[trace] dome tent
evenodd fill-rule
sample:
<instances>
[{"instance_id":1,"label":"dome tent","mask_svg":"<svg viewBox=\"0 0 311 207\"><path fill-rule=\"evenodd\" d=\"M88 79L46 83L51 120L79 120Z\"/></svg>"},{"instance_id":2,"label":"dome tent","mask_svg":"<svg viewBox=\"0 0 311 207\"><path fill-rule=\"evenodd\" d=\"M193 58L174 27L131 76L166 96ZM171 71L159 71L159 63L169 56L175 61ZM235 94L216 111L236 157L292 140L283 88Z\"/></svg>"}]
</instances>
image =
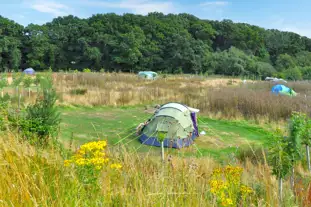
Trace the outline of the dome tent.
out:
<instances>
[{"instance_id":1,"label":"dome tent","mask_svg":"<svg viewBox=\"0 0 311 207\"><path fill-rule=\"evenodd\" d=\"M278 94L290 96L295 96L298 94L293 90L292 89L280 84L277 85L273 86L271 90L271 91L273 94L277 94L278 96Z\"/></svg>"},{"instance_id":2,"label":"dome tent","mask_svg":"<svg viewBox=\"0 0 311 207\"><path fill-rule=\"evenodd\" d=\"M140 71L138 74L139 77L151 80L153 80L159 75L155 72L151 71Z\"/></svg>"},{"instance_id":3,"label":"dome tent","mask_svg":"<svg viewBox=\"0 0 311 207\"><path fill-rule=\"evenodd\" d=\"M23 73L31 75L35 74L35 70L32 68L28 68L24 70Z\"/></svg>"},{"instance_id":4,"label":"dome tent","mask_svg":"<svg viewBox=\"0 0 311 207\"><path fill-rule=\"evenodd\" d=\"M165 147L180 148L184 147L189 146L193 143L194 139L199 136L197 126L196 115L199 111L198 109L194 109L178 103L169 103L162 105L148 121L145 125L141 131L140 140L142 144L161 147L161 143L158 141L159 133L163 133L165 136L163 143Z\"/></svg>"}]
</instances>

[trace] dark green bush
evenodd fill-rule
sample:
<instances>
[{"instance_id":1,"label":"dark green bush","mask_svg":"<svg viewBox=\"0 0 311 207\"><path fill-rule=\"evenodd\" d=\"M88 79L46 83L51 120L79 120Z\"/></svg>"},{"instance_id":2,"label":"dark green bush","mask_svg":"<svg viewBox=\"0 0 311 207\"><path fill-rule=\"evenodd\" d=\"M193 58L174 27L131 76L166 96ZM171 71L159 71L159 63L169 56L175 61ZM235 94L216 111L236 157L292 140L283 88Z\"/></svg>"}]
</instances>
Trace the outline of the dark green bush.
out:
<instances>
[{"instance_id":1,"label":"dark green bush","mask_svg":"<svg viewBox=\"0 0 311 207\"><path fill-rule=\"evenodd\" d=\"M18 129L21 134L23 139L28 141L32 144L38 145L39 146L46 147L51 139L57 136L57 134L60 122L60 114L55 104L57 97L55 90L52 87L52 81L48 78L42 79L40 84L42 87L38 97L35 104L27 106L26 108L18 112L14 111L9 115L10 126Z\"/></svg>"}]
</instances>

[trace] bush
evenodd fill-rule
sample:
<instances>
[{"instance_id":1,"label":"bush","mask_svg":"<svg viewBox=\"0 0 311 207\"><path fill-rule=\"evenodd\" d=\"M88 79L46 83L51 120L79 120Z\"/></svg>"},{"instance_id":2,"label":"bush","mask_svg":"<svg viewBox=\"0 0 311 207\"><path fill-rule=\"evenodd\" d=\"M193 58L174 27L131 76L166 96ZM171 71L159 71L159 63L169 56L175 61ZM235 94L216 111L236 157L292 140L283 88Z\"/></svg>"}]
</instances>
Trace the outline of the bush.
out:
<instances>
[{"instance_id":1,"label":"bush","mask_svg":"<svg viewBox=\"0 0 311 207\"><path fill-rule=\"evenodd\" d=\"M30 88L30 87L33 82L32 78L28 76L23 80L23 84L25 88Z\"/></svg>"},{"instance_id":2,"label":"bush","mask_svg":"<svg viewBox=\"0 0 311 207\"><path fill-rule=\"evenodd\" d=\"M86 68L82 70L84 71L82 72L86 73L90 73L92 71L88 68Z\"/></svg>"},{"instance_id":3,"label":"bush","mask_svg":"<svg viewBox=\"0 0 311 207\"><path fill-rule=\"evenodd\" d=\"M76 89L71 89L70 92L71 95L85 95L87 93L87 89L83 88L80 88Z\"/></svg>"},{"instance_id":4,"label":"bush","mask_svg":"<svg viewBox=\"0 0 311 207\"><path fill-rule=\"evenodd\" d=\"M60 122L60 114L56 108L55 103L57 99L56 93L52 86L51 80L48 77L41 80L42 91L39 95L34 105L30 105L15 116L12 113L9 118L11 126L17 127L23 138L33 144L45 147L49 144L50 138L56 137Z\"/></svg>"}]
</instances>

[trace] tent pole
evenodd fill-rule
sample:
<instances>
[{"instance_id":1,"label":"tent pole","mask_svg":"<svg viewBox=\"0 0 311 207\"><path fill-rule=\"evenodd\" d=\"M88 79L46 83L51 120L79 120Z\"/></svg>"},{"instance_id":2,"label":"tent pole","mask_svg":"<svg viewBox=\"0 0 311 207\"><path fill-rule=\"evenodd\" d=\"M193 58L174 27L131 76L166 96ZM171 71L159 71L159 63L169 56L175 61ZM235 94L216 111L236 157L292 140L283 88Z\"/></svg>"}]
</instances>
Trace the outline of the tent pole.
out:
<instances>
[{"instance_id":1,"label":"tent pole","mask_svg":"<svg viewBox=\"0 0 311 207\"><path fill-rule=\"evenodd\" d=\"M162 160L164 163L164 141L162 141L161 144L161 152L162 150L161 154Z\"/></svg>"}]
</instances>

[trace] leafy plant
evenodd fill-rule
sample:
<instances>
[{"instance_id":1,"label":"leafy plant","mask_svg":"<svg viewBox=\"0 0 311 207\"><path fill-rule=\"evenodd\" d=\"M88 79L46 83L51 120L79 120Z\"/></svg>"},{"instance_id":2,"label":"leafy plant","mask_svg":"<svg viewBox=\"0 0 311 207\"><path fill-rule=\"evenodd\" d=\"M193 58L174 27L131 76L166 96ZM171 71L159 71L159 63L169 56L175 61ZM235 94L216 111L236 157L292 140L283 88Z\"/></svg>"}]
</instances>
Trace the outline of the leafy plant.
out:
<instances>
[{"instance_id":1,"label":"leafy plant","mask_svg":"<svg viewBox=\"0 0 311 207\"><path fill-rule=\"evenodd\" d=\"M89 142L84 144L80 146L79 150L68 160L64 160L64 164L67 168L71 166L75 169L79 179L83 184L91 184L91 186L99 186L98 180L100 174L104 169L107 170L107 165L112 169L119 169L123 166L118 163L111 163L111 159L107 155L106 149L107 145L107 141L95 141L93 142Z\"/></svg>"},{"instance_id":2,"label":"leafy plant","mask_svg":"<svg viewBox=\"0 0 311 207\"><path fill-rule=\"evenodd\" d=\"M292 171L291 182L292 188L294 185L294 164L302 158L301 148L302 138L304 132L306 116L305 114L298 112L293 112L291 116L290 121L289 127L290 135L287 139L288 144L287 145L286 149L285 149L288 155L290 156L292 164Z\"/></svg>"},{"instance_id":3,"label":"leafy plant","mask_svg":"<svg viewBox=\"0 0 311 207\"><path fill-rule=\"evenodd\" d=\"M311 120L310 118L306 116L306 123L303 131L302 138L302 144L305 145L306 149L306 156L307 160L308 170L311 171L310 156L310 150L309 148L311 144Z\"/></svg>"},{"instance_id":4,"label":"leafy plant","mask_svg":"<svg viewBox=\"0 0 311 207\"><path fill-rule=\"evenodd\" d=\"M92 69L87 68L83 69L83 72L86 73L90 73L92 71L90 70Z\"/></svg>"},{"instance_id":5,"label":"leafy plant","mask_svg":"<svg viewBox=\"0 0 311 207\"><path fill-rule=\"evenodd\" d=\"M31 77L27 76L23 81L24 87L28 89L28 95L30 98L30 89L31 85L33 82L33 81Z\"/></svg>"},{"instance_id":6,"label":"leafy plant","mask_svg":"<svg viewBox=\"0 0 311 207\"><path fill-rule=\"evenodd\" d=\"M215 196L217 200L218 206L235 206L240 205L246 202L247 198L254 193L253 189L247 186L242 184L241 179L243 168L239 167L227 166L223 168L215 168L209 181L210 188L210 192Z\"/></svg>"},{"instance_id":7,"label":"leafy plant","mask_svg":"<svg viewBox=\"0 0 311 207\"><path fill-rule=\"evenodd\" d=\"M36 77L33 82L36 86L40 86L39 85L41 81L42 76L40 74L36 74Z\"/></svg>"},{"instance_id":8,"label":"leafy plant","mask_svg":"<svg viewBox=\"0 0 311 207\"><path fill-rule=\"evenodd\" d=\"M48 80L44 79L45 81L41 83L42 89L42 93L38 97L35 104L27 106L23 113L21 113L19 119L16 121L19 129L25 139L29 141L33 144L39 145L44 147L48 145L50 138L56 137L60 121L60 114L55 104L57 97L55 90L51 88L51 84Z\"/></svg>"},{"instance_id":9,"label":"leafy plant","mask_svg":"<svg viewBox=\"0 0 311 207\"><path fill-rule=\"evenodd\" d=\"M291 167L292 169L292 164L291 155L287 153L288 146L288 142L287 141L284 137L279 129L272 135L271 140L271 145L269 148L269 157L270 165L272 165L272 174L276 176L279 181L279 196L281 201L282 201L283 189L283 179L289 174Z\"/></svg>"}]
</instances>

